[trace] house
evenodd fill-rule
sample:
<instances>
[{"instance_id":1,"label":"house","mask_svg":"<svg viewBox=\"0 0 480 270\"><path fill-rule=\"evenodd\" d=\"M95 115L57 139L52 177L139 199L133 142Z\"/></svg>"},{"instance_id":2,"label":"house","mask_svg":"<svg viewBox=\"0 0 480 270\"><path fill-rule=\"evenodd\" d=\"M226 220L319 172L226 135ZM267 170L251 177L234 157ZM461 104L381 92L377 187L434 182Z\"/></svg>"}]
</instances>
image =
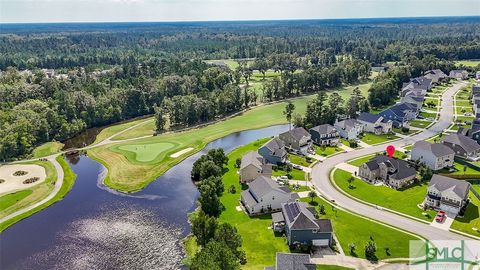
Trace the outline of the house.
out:
<instances>
[{"instance_id":1,"label":"house","mask_svg":"<svg viewBox=\"0 0 480 270\"><path fill-rule=\"evenodd\" d=\"M400 101L400 102L405 103L415 104L418 107L416 108L421 108L425 99L425 97L423 96L405 95L407 96L402 97Z\"/></svg>"},{"instance_id":2,"label":"house","mask_svg":"<svg viewBox=\"0 0 480 270\"><path fill-rule=\"evenodd\" d=\"M337 119L334 125L338 132L341 137L346 139L349 140L353 140L357 139L360 134L363 133L363 124L362 124L355 119L347 119L340 121Z\"/></svg>"},{"instance_id":3,"label":"house","mask_svg":"<svg viewBox=\"0 0 480 270\"><path fill-rule=\"evenodd\" d=\"M431 79L433 84L436 84L442 81L448 77L444 72L439 69L435 69L433 70L429 70L424 73L424 77L428 79Z\"/></svg>"},{"instance_id":4,"label":"house","mask_svg":"<svg viewBox=\"0 0 480 270\"><path fill-rule=\"evenodd\" d=\"M480 80L480 71L477 71L475 77L477 80Z\"/></svg>"},{"instance_id":5,"label":"house","mask_svg":"<svg viewBox=\"0 0 480 270\"><path fill-rule=\"evenodd\" d=\"M417 160L424 164L428 167L433 170L439 170L448 167L452 167L454 163L454 157L455 153L452 149L442 144L438 143L431 144L425 141L417 141L414 145L411 154L411 159L417 161Z\"/></svg>"},{"instance_id":6,"label":"house","mask_svg":"<svg viewBox=\"0 0 480 270\"><path fill-rule=\"evenodd\" d=\"M431 79L424 77L418 77L412 79L407 83L403 83L401 91L401 96L405 96L408 91L415 90L420 91L421 95L426 95L427 91L431 89L432 85L432 79Z\"/></svg>"},{"instance_id":7,"label":"house","mask_svg":"<svg viewBox=\"0 0 480 270\"><path fill-rule=\"evenodd\" d=\"M416 118L418 114L418 110L416 105L411 103L398 103L379 113L383 118L392 121L394 127L401 127L405 125L409 121Z\"/></svg>"},{"instance_id":8,"label":"house","mask_svg":"<svg viewBox=\"0 0 480 270\"><path fill-rule=\"evenodd\" d=\"M285 163L287 160L287 153L283 141L278 138L273 138L258 149L258 153L263 157L266 163L275 164L273 165L281 164Z\"/></svg>"},{"instance_id":9,"label":"house","mask_svg":"<svg viewBox=\"0 0 480 270\"><path fill-rule=\"evenodd\" d=\"M468 203L468 194L471 187L470 183L466 181L462 180L458 180L448 177L434 174L430 181L424 203L426 206L431 207L437 210L442 210L448 213L452 214L456 216L461 212L462 208L466 207Z\"/></svg>"},{"instance_id":10,"label":"house","mask_svg":"<svg viewBox=\"0 0 480 270\"><path fill-rule=\"evenodd\" d=\"M377 135L385 133L388 133L392 131L392 121L390 120L385 119L381 116L376 114L372 114L365 112L363 112L358 116L357 121L365 126L363 126L363 131L367 132L371 132L377 134Z\"/></svg>"},{"instance_id":11,"label":"house","mask_svg":"<svg viewBox=\"0 0 480 270\"><path fill-rule=\"evenodd\" d=\"M410 166L406 161L392 158L382 155L378 155L367 162L360 166L358 175L362 179L370 183L375 183L379 181L383 182L384 184L396 189L401 188L407 186L412 183L416 175L416 170Z\"/></svg>"},{"instance_id":12,"label":"house","mask_svg":"<svg viewBox=\"0 0 480 270\"><path fill-rule=\"evenodd\" d=\"M299 244L303 245L324 246L328 246L332 243L333 235L333 231L331 221L328 219L316 219L314 214L316 210L303 202L294 201L296 202L291 202L282 204L282 212L283 220L278 221L278 216L276 219L277 222L283 222L285 225L285 232L287 239L289 245ZM274 223L272 227L279 225Z\"/></svg>"},{"instance_id":13,"label":"house","mask_svg":"<svg viewBox=\"0 0 480 270\"><path fill-rule=\"evenodd\" d=\"M285 148L298 154L307 155L309 150L310 150L312 145L311 136L304 128L298 127L286 132L280 134L279 139L283 141L285 145Z\"/></svg>"},{"instance_id":14,"label":"house","mask_svg":"<svg viewBox=\"0 0 480 270\"><path fill-rule=\"evenodd\" d=\"M452 78L459 80L464 80L468 78L468 71L464 70L453 70L449 72L449 77Z\"/></svg>"},{"instance_id":15,"label":"house","mask_svg":"<svg viewBox=\"0 0 480 270\"><path fill-rule=\"evenodd\" d=\"M427 90L426 89L412 88L408 88L408 87L402 90L400 95L401 97L410 95L415 96L425 96L427 94Z\"/></svg>"},{"instance_id":16,"label":"house","mask_svg":"<svg viewBox=\"0 0 480 270\"><path fill-rule=\"evenodd\" d=\"M338 144L340 136L338 131L331 125L327 124L323 124L309 129L309 132L311 136L313 143L317 144L318 145L333 145L333 146Z\"/></svg>"},{"instance_id":17,"label":"house","mask_svg":"<svg viewBox=\"0 0 480 270\"><path fill-rule=\"evenodd\" d=\"M480 144L480 119L479 115L477 115L475 120L473 120L470 128L464 128L460 127L457 132L457 133L468 137L474 140L478 143Z\"/></svg>"},{"instance_id":18,"label":"house","mask_svg":"<svg viewBox=\"0 0 480 270\"><path fill-rule=\"evenodd\" d=\"M241 163L239 171L240 177L240 183L247 183L252 181L261 175L270 177L272 173L272 166L264 163L266 162L263 157L255 151L251 151L242 156Z\"/></svg>"},{"instance_id":19,"label":"house","mask_svg":"<svg viewBox=\"0 0 480 270\"><path fill-rule=\"evenodd\" d=\"M465 159L476 161L478 159L480 152L480 145L474 140L464 135L456 133L458 134L450 134L443 139L442 143L450 148L455 152L455 156L461 157Z\"/></svg>"},{"instance_id":20,"label":"house","mask_svg":"<svg viewBox=\"0 0 480 270\"><path fill-rule=\"evenodd\" d=\"M283 203L287 203L299 199L298 193L294 192L291 192L289 188L285 186L281 186L270 177L260 176L248 184L249 188L241 193L241 203L249 215L252 215L280 211Z\"/></svg>"},{"instance_id":21,"label":"house","mask_svg":"<svg viewBox=\"0 0 480 270\"><path fill-rule=\"evenodd\" d=\"M309 254L295 253L283 253L277 252L276 255L275 266L265 267L264 270L313 270L317 269L315 264L311 262L310 256Z\"/></svg>"}]
</instances>

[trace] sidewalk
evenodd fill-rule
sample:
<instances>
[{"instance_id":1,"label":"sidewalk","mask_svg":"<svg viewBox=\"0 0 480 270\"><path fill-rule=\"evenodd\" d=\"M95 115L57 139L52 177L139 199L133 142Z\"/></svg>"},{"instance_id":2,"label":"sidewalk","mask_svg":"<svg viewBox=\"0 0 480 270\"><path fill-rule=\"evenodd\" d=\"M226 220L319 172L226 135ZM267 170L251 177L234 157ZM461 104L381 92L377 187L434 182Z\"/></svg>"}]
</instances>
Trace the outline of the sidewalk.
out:
<instances>
[{"instance_id":1,"label":"sidewalk","mask_svg":"<svg viewBox=\"0 0 480 270\"><path fill-rule=\"evenodd\" d=\"M341 169L349 172L353 174L357 173L358 175L358 170L359 168L353 165L346 163L340 163L336 165L335 168Z\"/></svg>"},{"instance_id":2,"label":"sidewalk","mask_svg":"<svg viewBox=\"0 0 480 270\"><path fill-rule=\"evenodd\" d=\"M340 148L348 152L356 150L352 148L343 144L339 143L338 146Z\"/></svg>"}]
</instances>

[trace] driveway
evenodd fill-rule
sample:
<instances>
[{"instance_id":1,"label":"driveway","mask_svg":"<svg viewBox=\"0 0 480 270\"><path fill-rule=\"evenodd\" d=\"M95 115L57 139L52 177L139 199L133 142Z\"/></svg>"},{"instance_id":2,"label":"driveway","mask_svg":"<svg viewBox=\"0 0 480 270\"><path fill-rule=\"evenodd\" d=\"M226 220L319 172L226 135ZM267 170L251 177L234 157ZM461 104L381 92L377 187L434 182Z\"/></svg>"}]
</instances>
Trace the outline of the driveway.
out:
<instances>
[{"instance_id":1,"label":"driveway","mask_svg":"<svg viewBox=\"0 0 480 270\"><path fill-rule=\"evenodd\" d=\"M343 163L351 159L360 157L378 152L383 151L388 144L392 144L397 148L412 144L420 140L425 140L437 134L450 126L453 120L453 96L462 87L466 85L465 83L458 83L444 91L443 95L439 120L429 128L420 133L410 137L380 145L378 145L332 156L321 163L317 163L313 168L312 173L312 181L317 191L329 200L334 200L341 207L356 213L360 213L365 216L416 234L428 239L458 240L463 239L468 239L467 237L451 232L402 216L361 203L345 195L334 187L329 179L331 170L338 164Z\"/></svg>"},{"instance_id":2,"label":"driveway","mask_svg":"<svg viewBox=\"0 0 480 270\"><path fill-rule=\"evenodd\" d=\"M449 231L449 229L451 226L455 218L456 217L450 214L447 214L446 218L445 219L442 223L437 222L434 218L430 224L432 226L436 228L443 229L441 230Z\"/></svg>"}]
</instances>

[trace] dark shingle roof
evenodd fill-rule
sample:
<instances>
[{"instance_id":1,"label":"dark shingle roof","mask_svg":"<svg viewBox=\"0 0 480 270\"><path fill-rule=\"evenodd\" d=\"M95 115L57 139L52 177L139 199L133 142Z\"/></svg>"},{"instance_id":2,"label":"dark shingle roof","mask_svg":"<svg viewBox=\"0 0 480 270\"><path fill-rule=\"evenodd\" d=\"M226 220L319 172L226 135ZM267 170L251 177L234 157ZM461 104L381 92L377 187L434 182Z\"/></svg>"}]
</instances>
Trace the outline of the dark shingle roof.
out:
<instances>
[{"instance_id":1,"label":"dark shingle roof","mask_svg":"<svg viewBox=\"0 0 480 270\"><path fill-rule=\"evenodd\" d=\"M442 157L442 156L454 154L454 151L450 148L443 144L437 143L432 144L425 141L418 141L413 145L413 150L417 149L423 149L431 152L437 157Z\"/></svg>"},{"instance_id":2,"label":"dark shingle roof","mask_svg":"<svg viewBox=\"0 0 480 270\"><path fill-rule=\"evenodd\" d=\"M332 227L329 219L320 222L315 217L311 210L308 208L306 203L294 201L296 202L293 202L282 204L282 212L284 215L288 228L295 230L313 229L317 229L321 232L332 232Z\"/></svg>"},{"instance_id":3,"label":"dark shingle roof","mask_svg":"<svg viewBox=\"0 0 480 270\"><path fill-rule=\"evenodd\" d=\"M379 167L379 164L384 163L387 167L391 167L395 168L396 172L391 175L391 177L397 179L401 179L412 176L416 175L416 171L413 167L412 169L407 162L403 160L392 158L391 160L389 157L382 155L378 155L366 163L368 168L368 166L372 166L373 170L374 170ZM375 163L377 164L375 168Z\"/></svg>"},{"instance_id":4,"label":"dark shingle roof","mask_svg":"<svg viewBox=\"0 0 480 270\"><path fill-rule=\"evenodd\" d=\"M262 197L266 194L273 190L277 190L279 192L284 193L288 193L292 192L287 188L289 187L281 187L278 183L274 181L269 177L263 176L259 176L253 181L248 184L250 192L254 194L257 198L261 198Z\"/></svg>"},{"instance_id":5,"label":"dark shingle roof","mask_svg":"<svg viewBox=\"0 0 480 270\"><path fill-rule=\"evenodd\" d=\"M307 137L311 136L310 135L303 127L298 127L284 133L281 134L288 134L297 140L299 140L306 136Z\"/></svg>"},{"instance_id":6,"label":"dark shingle roof","mask_svg":"<svg viewBox=\"0 0 480 270\"><path fill-rule=\"evenodd\" d=\"M251 164L260 169L262 169L263 161L263 157L260 155L259 155L257 151L250 151L247 153L242 157L240 169L242 169Z\"/></svg>"},{"instance_id":7,"label":"dark shingle roof","mask_svg":"<svg viewBox=\"0 0 480 270\"><path fill-rule=\"evenodd\" d=\"M434 187L441 192L451 189L457 195L462 198L465 198L468 193L470 189L470 183L466 181L462 180L458 180L448 177L440 175L434 174L429 184L429 187Z\"/></svg>"},{"instance_id":8,"label":"dark shingle roof","mask_svg":"<svg viewBox=\"0 0 480 270\"><path fill-rule=\"evenodd\" d=\"M308 254L292 253L277 253L276 256L276 270L314 270L316 269L316 265L311 263L310 261L310 257Z\"/></svg>"},{"instance_id":9,"label":"dark shingle roof","mask_svg":"<svg viewBox=\"0 0 480 270\"><path fill-rule=\"evenodd\" d=\"M324 124L322 125L321 125L311 128L310 131L315 131L319 133L320 134L328 134L333 133L338 131L331 125L329 124Z\"/></svg>"},{"instance_id":10,"label":"dark shingle roof","mask_svg":"<svg viewBox=\"0 0 480 270\"><path fill-rule=\"evenodd\" d=\"M480 150L480 145L474 140L468 137L461 134L451 134L447 136L446 136L444 140L442 141L453 144L458 145L462 148L468 152L472 152L475 151Z\"/></svg>"},{"instance_id":11,"label":"dark shingle roof","mask_svg":"<svg viewBox=\"0 0 480 270\"><path fill-rule=\"evenodd\" d=\"M381 118L381 116L377 114L371 114L366 112L363 112L358 116L357 120L366 122L370 123L374 123L378 121L379 118Z\"/></svg>"}]
</instances>

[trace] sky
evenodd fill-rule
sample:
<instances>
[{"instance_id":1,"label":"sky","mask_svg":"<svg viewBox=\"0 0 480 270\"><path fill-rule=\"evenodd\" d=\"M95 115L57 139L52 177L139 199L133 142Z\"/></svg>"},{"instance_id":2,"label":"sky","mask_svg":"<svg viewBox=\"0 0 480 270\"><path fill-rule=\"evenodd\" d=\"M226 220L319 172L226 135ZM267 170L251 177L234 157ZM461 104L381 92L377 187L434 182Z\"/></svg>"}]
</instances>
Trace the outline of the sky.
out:
<instances>
[{"instance_id":1,"label":"sky","mask_svg":"<svg viewBox=\"0 0 480 270\"><path fill-rule=\"evenodd\" d=\"M0 0L0 23L60 22L123 22L154 21L201 21L224 20L259 20L282 19L316 19L349 18L404 17L449 16L465 16L480 15L480 0Z\"/></svg>"}]
</instances>

